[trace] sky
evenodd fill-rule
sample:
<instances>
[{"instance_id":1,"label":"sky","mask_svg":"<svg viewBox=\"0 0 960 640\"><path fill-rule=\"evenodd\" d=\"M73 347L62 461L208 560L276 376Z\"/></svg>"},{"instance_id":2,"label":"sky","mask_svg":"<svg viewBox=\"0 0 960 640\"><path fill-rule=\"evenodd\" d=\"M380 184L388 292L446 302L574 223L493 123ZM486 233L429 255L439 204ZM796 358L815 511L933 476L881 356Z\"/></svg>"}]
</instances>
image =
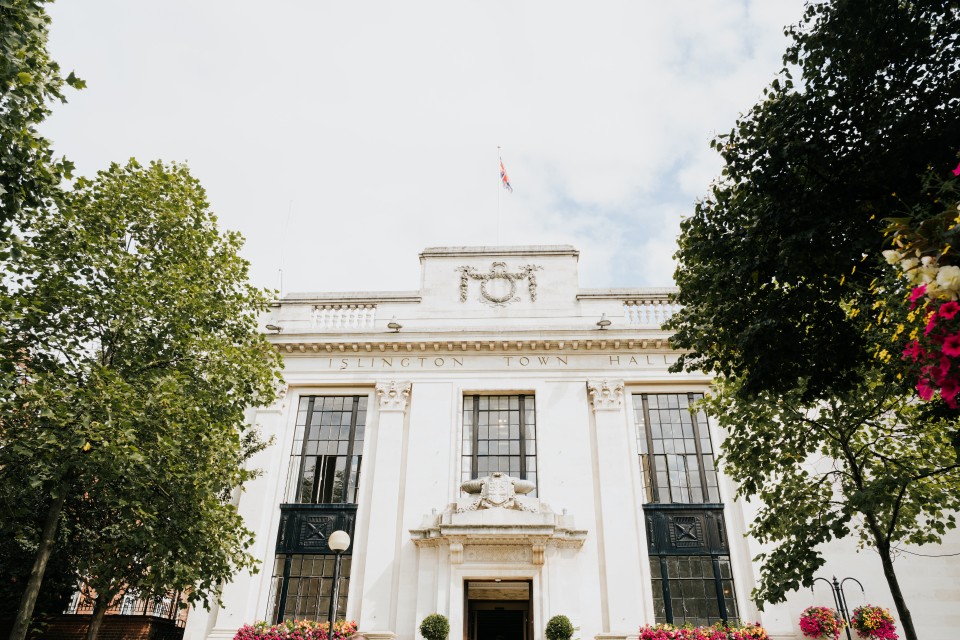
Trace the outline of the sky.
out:
<instances>
[{"instance_id":1,"label":"sky","mask_svg":"<svg viewBox=\"0 0 960 640\"><path fill-rule=\"evenodd\" d=\"M678 226L720 171L721 163L708 141L732 128L738 115L752 107L779 69L787 41L782 28L800 21L804 0L580 0L431 0L334 2L325 0L61 0L52 6L51 51L66 73L72 70L88 84L83 91L68 90L68 105L58 105L41 130L84 176L129 158L185 162L204 186L222 227L242 232L254 284L269 288L289 292L415 290L419 285L419 252L428 246L570 244L579 249L582 288L671 286ZM498 148L514 189L508 194L499 184Z\"/></svg>"}]
</instances>

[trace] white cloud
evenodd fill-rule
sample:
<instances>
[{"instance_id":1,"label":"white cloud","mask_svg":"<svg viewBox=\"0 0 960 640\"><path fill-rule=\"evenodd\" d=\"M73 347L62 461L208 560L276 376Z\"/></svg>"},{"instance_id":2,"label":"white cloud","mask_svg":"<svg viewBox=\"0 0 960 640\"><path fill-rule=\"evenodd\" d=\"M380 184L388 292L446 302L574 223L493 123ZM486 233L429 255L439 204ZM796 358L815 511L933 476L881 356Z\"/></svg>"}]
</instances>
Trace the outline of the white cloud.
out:
<instances>
[{"instance_id":1,"label":"white cloud","mask_svg":"<svg viewBox=\"0 0 960 640\"><path fill-rule=\"evenodd\" d=\"M501 195L502 243L572 243L581 250L582 286L669 285L677 226L721 166L706 144L714 134L730 129L737 114L753 104L781 64L784 25L800 19L803 0L740 2L695 0L679 3L606 2L293 2L126 2L116 0L54 4L51 48L65 69L75 69L90 85L58 110L44 129L85 174L128 157L186 160L205 186L223 225L243 232L257 283L273 287L282 262L287 290L409 289L418 286L418 251L427 246L496 242L497 179L496 147L499 143L516 192Z\"/></svg>"}]
</instances>

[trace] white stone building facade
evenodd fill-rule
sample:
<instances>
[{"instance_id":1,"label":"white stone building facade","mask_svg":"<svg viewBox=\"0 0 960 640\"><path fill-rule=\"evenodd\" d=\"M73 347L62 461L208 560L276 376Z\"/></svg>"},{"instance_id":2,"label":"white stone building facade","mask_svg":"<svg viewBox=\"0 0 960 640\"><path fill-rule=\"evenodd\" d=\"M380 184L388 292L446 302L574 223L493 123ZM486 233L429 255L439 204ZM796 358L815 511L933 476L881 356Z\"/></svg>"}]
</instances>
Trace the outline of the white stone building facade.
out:
<instances>
[{"instance_id":1,"label":"white stone building facade","mask_svg":"<svg viewBox=\"0 0 960 640\"><path fill-rule=\"evenodd\" d=\"M660 326L672 311L667 289L579 289L576 250L569 246L431 248L421 252L421 284L417 291L288 295L273 307L263 325L284 357L287 390L275 405L250 411L250 418L274 443L251 463L264 471L239 497L239 511L258 536L253 552L263 563L259 574L243 574L225 587L223 607L190 612L184 640L231 638L240 626L258 619L327 618L333 559L325 539L335 529L347 529L353 541L343 559L338 615L357 621L365 636L415 640L420 620L436 611L449 617L452 637L476 640L542 640L549 617L566 614L579 629L578 638L636 638L640 624L661 621L708 623L721 617L762 622L775 638L800 638L796 619L808 604L833 605L829 589L797 593L789 602L760 611L748 600L758 572L751 560L761 549L745 535L752 507L732 500L734 488L714 467L722 434L688 406L709 389L708 376L667 372L675 357ZM921 637L942 638L960 627L960 558L905 555L897 564ZM824 576L857 577L868 593L846 587L851 608L864 601L892 607L877 557L846 542L830 547ZM941 547L914 550L930 554L960 553L956 535Z\"/></svg>"}]
</instances>

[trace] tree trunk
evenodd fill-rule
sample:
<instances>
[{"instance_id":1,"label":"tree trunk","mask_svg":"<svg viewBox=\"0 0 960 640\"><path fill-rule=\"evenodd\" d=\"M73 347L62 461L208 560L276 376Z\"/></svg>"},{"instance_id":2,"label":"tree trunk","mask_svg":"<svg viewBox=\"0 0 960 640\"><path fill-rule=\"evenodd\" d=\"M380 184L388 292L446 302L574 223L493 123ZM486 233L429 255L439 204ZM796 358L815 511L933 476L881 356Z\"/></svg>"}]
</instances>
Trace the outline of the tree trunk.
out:
<instances>
[{"instance_id":1,"label":"tree trunk","mask_svg":"<svg viewBox=\"0 0 960 640\"><path fill-rule=\"evenodd\" d=\"M20 602L15 621L9 637L10 640L24 640L26 636L32 618L35 605L48 561L53 549L56 532L59 524L59 520L66 498L66 491L64 486L60 496L54 499L48 510L28 582Z\"/></svg>"},{"instance_id":2,"label":"tree trunk","mask_svg":"<svg viewBox=\"0 0 960 640\"><path fill-rule=\"evenodd\" d=\"M102 621L112 599L105 594L98 593L95 603L86 637L86 640L96 640Z\"/></svg>"},{"instance_id":3,"label":"tree trunk","mask_svg":"<svg viewBox=\"0 0 960 640\"><path fill-rule=\"evenodd\" d=\"M885 577L887 581L898 614L903 628L903 632L905 636L905 640L918 640L914 627L911 614L902 593L894 568L890 554L889 545L886 545L879 550Z\"/></svg>"}]
</instances>

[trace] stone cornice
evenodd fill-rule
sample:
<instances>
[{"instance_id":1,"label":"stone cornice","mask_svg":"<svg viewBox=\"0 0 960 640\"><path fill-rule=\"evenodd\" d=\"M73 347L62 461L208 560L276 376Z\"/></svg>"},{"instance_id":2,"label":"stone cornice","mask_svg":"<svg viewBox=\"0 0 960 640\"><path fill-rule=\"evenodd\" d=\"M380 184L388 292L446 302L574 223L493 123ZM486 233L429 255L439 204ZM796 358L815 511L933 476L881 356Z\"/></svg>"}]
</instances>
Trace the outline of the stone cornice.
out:
<instances>
[{"instance_id":1,"label":"stone cornice","mask_svg":"<svg viewBox=\"0 0 960 640\"><path fill-rule=\"evenodd\" d=\"M423 250L420 254L421 261L428 257L432 258L441 257L512 257L569 256L578 257L580 252L571 245L527 245L523 246L452 246L430 247Z\"/></svg>"},{"instance_id":2,"label":"stone cornice","mask_svg":"<svg viewBox=\"0 0 960 640\"><path fill-rule=\"evenodd\" d=\"M375 304L398 303L420 303L422 299L421 293L417 291L399 291L395 292L348 292L332 293L328 292L300 293L289 294L280 300L274 301L271 306L310 304Z\"/></svg>"},{"instance_id":3,"label":"stone cornice","mask_svg":"<svg viewBox=\"0 0 960 640\"><path fill-rule=\"evenodd\" d=\"M627 300L631 301L638 300L668 300L670 296L679 292L679 289L672 287L661 287L657 288L617 288L595 289L581 289L576 296L576 300Z\"/></svg>"},{"instance_id":4,"label":"stone cornice","mask_svg":"<svg viewBox=\"0 0 960 640\"><path fill-rule=\"evenodd\" d=\"M601 333L596 331L586 335L532 337L520 335L508 337L497 335L445 336L441 335L412 337L403 340L397 333L380 334L324 336L306 334L300 335L288 334L272 335L267 338L282 355L348 354L353 353L511 353L522 352L545 353L567 353L635 350L677 353L669 345L669 333L657 331L638 336L636 331L623 332L605 331Z\"/></svg>"}]
</instances>

